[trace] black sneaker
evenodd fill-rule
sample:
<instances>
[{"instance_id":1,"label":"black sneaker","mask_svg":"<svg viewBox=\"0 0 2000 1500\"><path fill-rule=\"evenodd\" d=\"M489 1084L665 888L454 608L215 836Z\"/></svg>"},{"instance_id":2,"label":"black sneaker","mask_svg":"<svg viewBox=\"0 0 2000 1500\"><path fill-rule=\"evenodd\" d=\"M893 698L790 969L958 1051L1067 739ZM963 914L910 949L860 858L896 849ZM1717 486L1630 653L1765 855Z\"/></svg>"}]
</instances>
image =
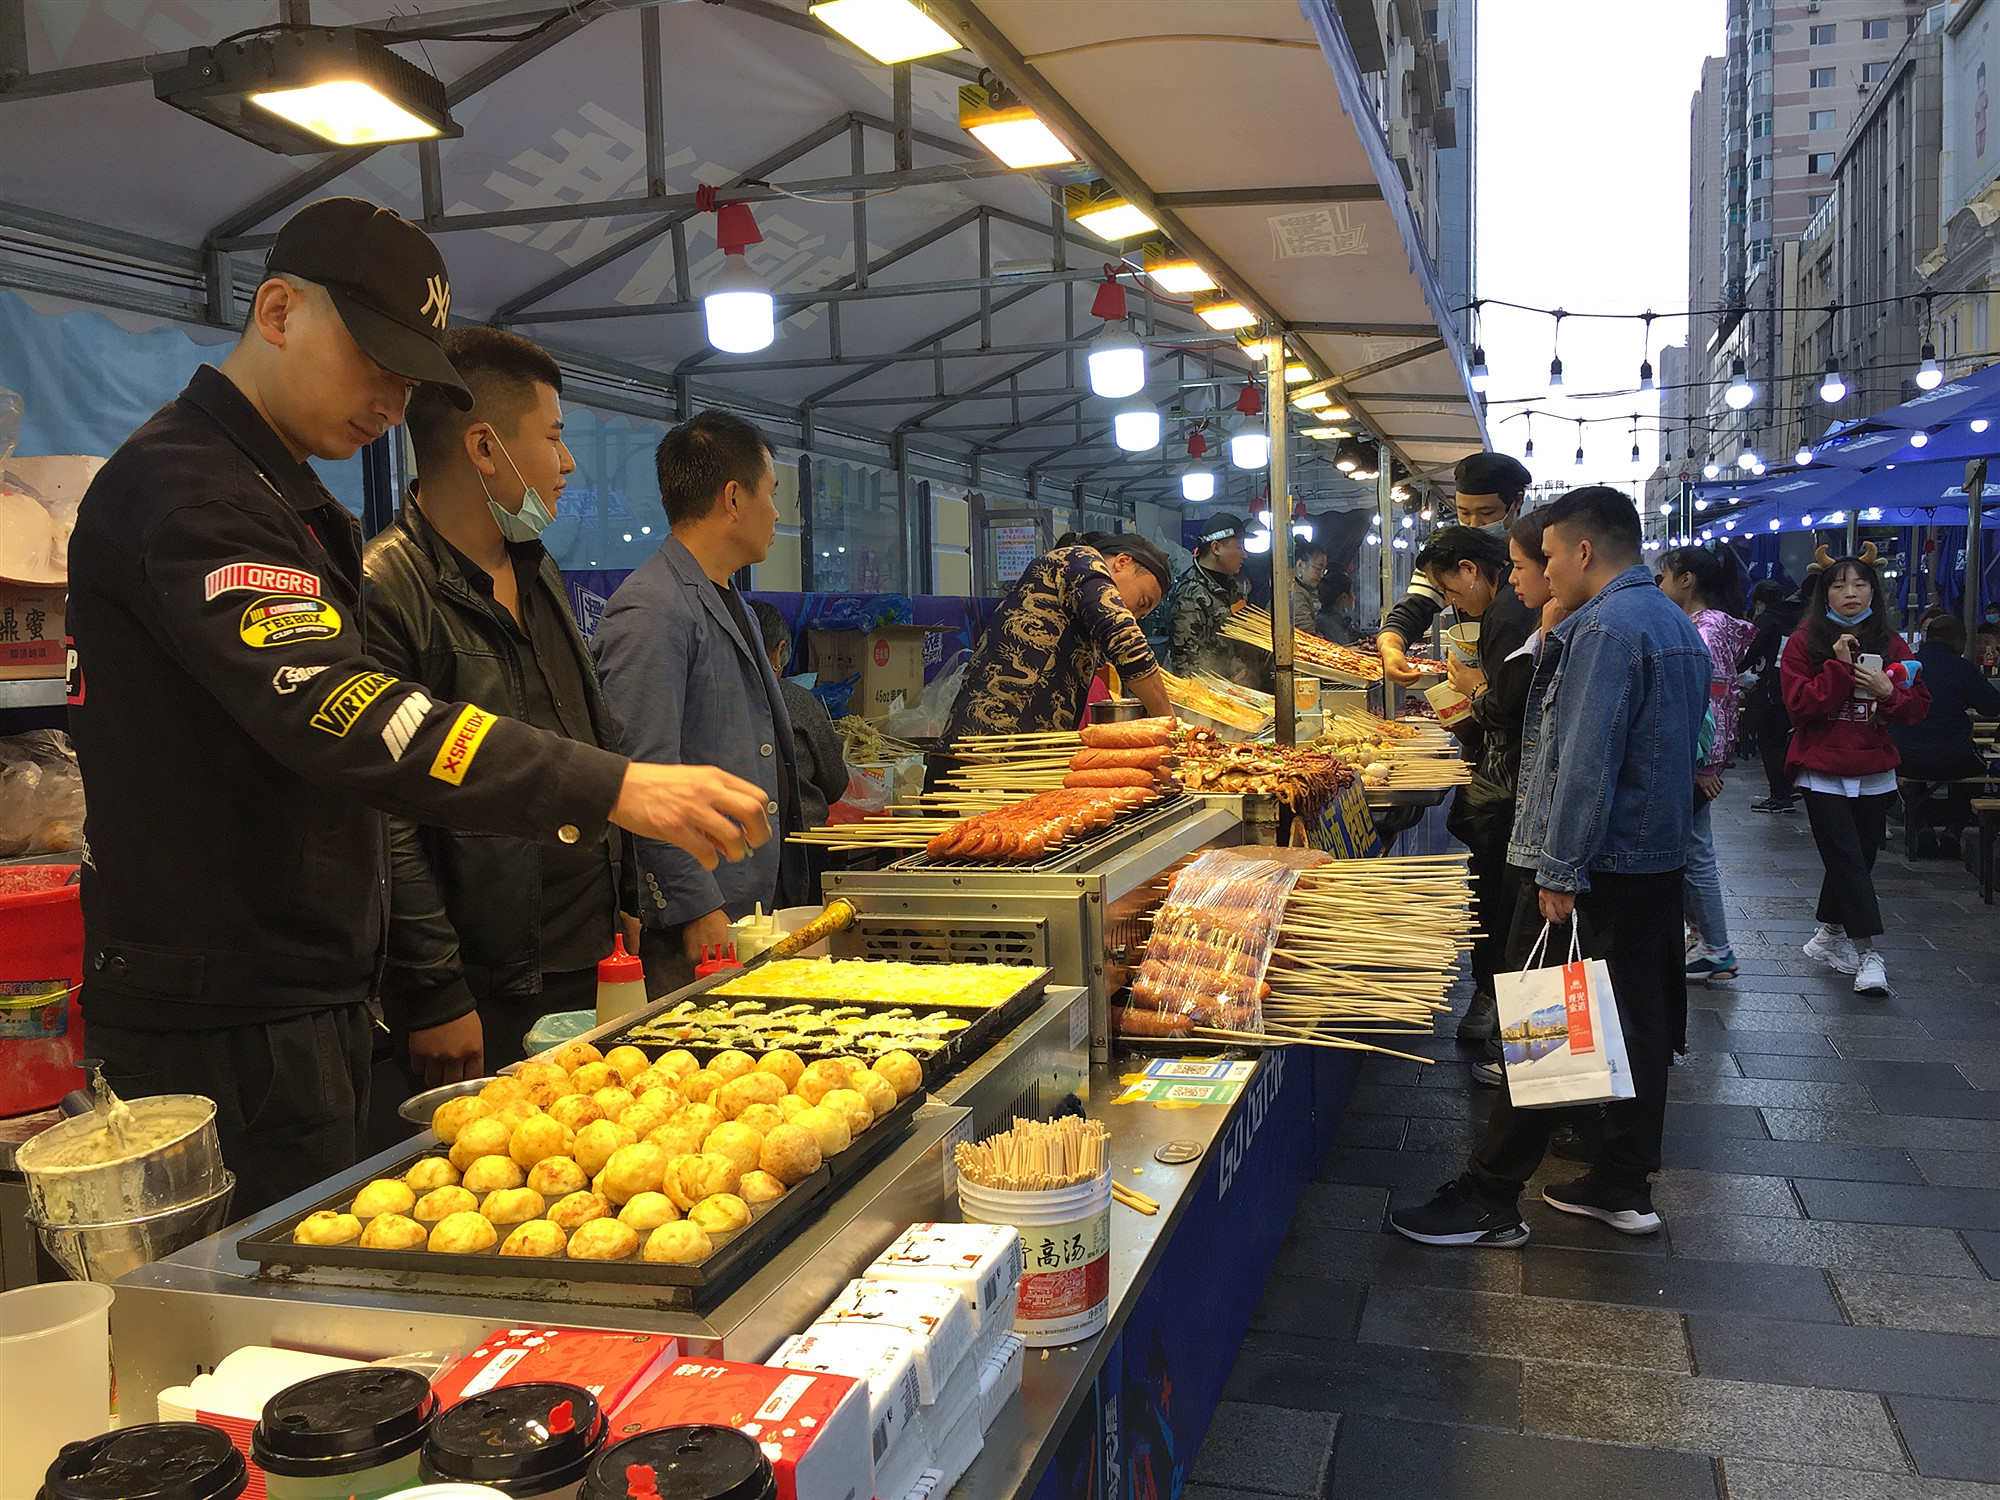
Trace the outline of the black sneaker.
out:
<instances>
[{"instance_id":1,"label":"black sneaker","mask_svg":"<svg viewBox=\"0 0 2000 1500\"><path fill-rule=\"evenodd\" d=\"M1623 1188L1604 1182L1589 1172L1568 1184L1545 1186L1542 1197L1548 1205L1562 1212L1594 1218L1623 1233L1636 1236L1657 1233L1663 1222L1654 1209L1649 1187Z\"/></svg>"},{"instance_id":2,"label":"black sneaker","mask_svg":"<svg viewBox=\"0 0 2000 1500\"><path fill-rule=\"evenodd\" d=\"M1473 994L1466 1012L1457 1025L1456 1036L1460 1042L1484 1042L1496 1037L1498 1029L1497 1003L1492 993L1480 991Z\"/></svg>"},{"instance_id":3,"label":"black sneaker","mask_svg":"<svg viewBox=\"0 0 2000 1500\"><path fill-rule=\"evenodd\" d=\"M1795 811L1795 799L1790 797L1781 798L1769 797L1750 803L1752 810L1768 813L1789 813Z\"/></svg>"},{"instance_id":4,"label":"black sneaker","mask_svg":"<svg viewBox=\"0 0 2000 1500\"><path fill-rule=\"evenodd\" d=\"M1390 1224L1398 1233L1411 1240L1434 1246L1471 1246L1511 1248L1526 1244L1530 1231L1515 1207L1498 1208L1466 1194L1458 1181L1445 1184L1430 1202L1390 1213Z\"/></svg>"},{"instance_id":5,"label":"black sneaker","mask_svg":"<svg viewBox=\"0 0 2000 1500\"><path fill-rule=\"evenodd\" d=\"M1497 1035L1486 1040L1483 1057L1471 1067L1471 1075L1474 1082L1483 1086L1497 1088L1505 1083L1504 1054L1502 1045Z\"/></svg>"}]
</instances>

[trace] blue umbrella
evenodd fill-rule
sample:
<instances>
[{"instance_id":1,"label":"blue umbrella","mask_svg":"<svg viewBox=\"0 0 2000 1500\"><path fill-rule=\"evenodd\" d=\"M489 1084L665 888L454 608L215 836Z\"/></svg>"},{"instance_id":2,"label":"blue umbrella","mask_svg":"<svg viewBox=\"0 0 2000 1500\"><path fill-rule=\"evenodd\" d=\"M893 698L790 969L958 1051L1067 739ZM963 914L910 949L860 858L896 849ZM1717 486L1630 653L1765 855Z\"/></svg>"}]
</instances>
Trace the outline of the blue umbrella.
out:
<instances>
[{"instance_id":1,"label":"blue umbrella","mask_svg":"<svg viewBox=\"0 0 2000 1500\"><path fill-rule=\"evenodd\" d=\"M1876 526L1965 525L1968 515L1963 462L1949 460L1887 464L1872 470L1815 467L1774 474L1742 487L1697 486L1697 493L1715 506L1719 498L1733 498L1739 504L1697 524L1720 532L1728 518L1738 522L1732 535L1774 529L1790 530L1845 525L1849 512L1858 512L1862 524ZM2000 494L1989 488L1982 503L1982 530L2000 523Z\"/></svg>"}]
</instances>

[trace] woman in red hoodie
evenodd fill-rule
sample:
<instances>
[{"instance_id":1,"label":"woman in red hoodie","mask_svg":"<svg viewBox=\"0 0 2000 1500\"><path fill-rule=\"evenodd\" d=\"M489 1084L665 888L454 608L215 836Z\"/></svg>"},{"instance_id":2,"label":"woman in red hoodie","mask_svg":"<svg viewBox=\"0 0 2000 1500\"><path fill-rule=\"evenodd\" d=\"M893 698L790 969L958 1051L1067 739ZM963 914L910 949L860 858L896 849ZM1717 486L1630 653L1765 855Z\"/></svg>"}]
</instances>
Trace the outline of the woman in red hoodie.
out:
<instances>
[{"instance_id":1,"label":"woman in red hoodie","mask_svg":"<svg viewBox=\"0 0 2000 1500\"><path fill-rule=\"evenodd\" d=\"M1806 955L1854 978L1855 993L1885 996L1889 991L1885 965L1872 940L1884 930L1871 872L1883 839L1888 808L1896 793L1895 768L1901 759L1885 723L1920 721L1929 709L1929 694L1906 647L1888 623L1880 580L1870 560L1846 556L1825 567L1813 592L1806 618L1789 638L1780 661L1783 700L1795 730L1786 762L1787 772L1801 791L1825 872L1816 913L1820 928L1804 946Z\"/></svg>"}]
</instances>

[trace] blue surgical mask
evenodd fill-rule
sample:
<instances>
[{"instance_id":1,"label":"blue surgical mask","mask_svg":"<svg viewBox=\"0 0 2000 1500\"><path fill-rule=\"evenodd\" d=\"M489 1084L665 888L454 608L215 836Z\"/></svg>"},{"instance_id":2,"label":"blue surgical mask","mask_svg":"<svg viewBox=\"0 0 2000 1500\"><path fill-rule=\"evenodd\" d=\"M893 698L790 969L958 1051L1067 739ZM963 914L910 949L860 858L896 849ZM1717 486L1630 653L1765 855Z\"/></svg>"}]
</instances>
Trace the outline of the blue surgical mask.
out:
<instances>
[{"instance_id":1,"label":"blue surgical mask","mask_svg":"<svg viewBox=\"0 0 2000 1500\"><path fill-rule=\"evenodd\" d=\"M523 543L537 540L545 529L553 522L554 517L534 487L528 486L504 444L495 432L494 441L524 484L524 493L517 512L509 512L492 499L488 490L489 508L505 541L512 543ZM485 490L483 474L480 482Z\"/></svg>"},{"instance_id":2,"label":"blue surgical mask","mask_svg":"<svg viewBox=\"0 0 2000 1500\"><path fill-rule=\"evenodd\" d=\"M1852 626L1860 624L1870 618L1874 612L1872 606L1861 610L1858 614L1850 616L1844 616L1829 608L1826 613L1829 620L1836 625L1845 626Z\"/></svg>"},{"instance_id":3,"label":"blue surgical mask","mask_svg":"<svg viewBox=\"0 0 2000 1500\"><path fill-rule=\"evenodd\" d=\"M1473 528L1483 533L1505 539L1510 529L1507 520L1503 519L1493 522L1484 524Z\"/></svg>"}]
</instances>

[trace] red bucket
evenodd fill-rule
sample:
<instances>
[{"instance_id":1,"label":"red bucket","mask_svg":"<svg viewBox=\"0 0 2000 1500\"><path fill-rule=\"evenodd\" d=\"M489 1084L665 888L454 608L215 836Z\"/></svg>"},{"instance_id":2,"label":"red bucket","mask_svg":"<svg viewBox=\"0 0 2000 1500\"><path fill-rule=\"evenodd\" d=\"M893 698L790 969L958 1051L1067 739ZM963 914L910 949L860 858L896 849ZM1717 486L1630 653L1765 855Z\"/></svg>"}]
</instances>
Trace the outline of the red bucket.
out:
<instances>
[{"instance_id":1,"label":"red bucket","mask_svg":"<svg viewBox=\"0 0 2000 1500\"><path fill-rule=\"evenodd\" d=\"M83 1054L83 1021L74 998L83 970L83 928L74 865L0 866L0 1117L51 1109L68 1092L85 1084L78 1062Z\"/></svg>"}]
</instances>

